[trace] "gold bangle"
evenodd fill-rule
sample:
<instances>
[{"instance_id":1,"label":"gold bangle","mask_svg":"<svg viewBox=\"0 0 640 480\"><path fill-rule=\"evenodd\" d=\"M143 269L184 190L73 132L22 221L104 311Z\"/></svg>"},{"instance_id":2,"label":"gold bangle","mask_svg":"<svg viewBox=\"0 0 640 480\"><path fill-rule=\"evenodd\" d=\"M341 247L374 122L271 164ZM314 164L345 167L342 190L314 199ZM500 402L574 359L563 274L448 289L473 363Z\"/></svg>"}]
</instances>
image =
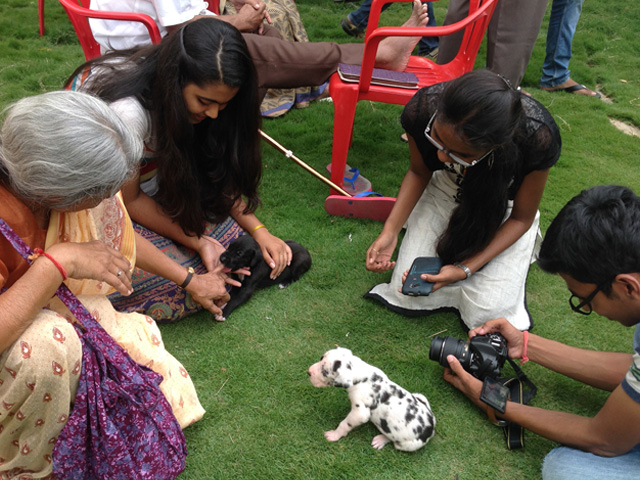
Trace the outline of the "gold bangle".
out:
<instances>
[{"instance_id":1,"label":"gold bangle","mask_svg":"<svg viewBox=\"0 0 640 480\"><path fill-rule=\"evenodd\" d=\"M181 289L185 289L188 285L192 279L195 273L193 267L188 267L188 274L183 283L179 285L180 290Z\"/></svg>"},{"instance_id":2,"label":"gold bangle","mask_svg":"<svg viewBox=\"0 0 640 480\"><path fill-rule=\"evenodd\" d=\"M257 226L252 229L249 233L252 234L256 231L261 228L266 228L265 225L261 224Z\"/></svg>"}]
</instances>

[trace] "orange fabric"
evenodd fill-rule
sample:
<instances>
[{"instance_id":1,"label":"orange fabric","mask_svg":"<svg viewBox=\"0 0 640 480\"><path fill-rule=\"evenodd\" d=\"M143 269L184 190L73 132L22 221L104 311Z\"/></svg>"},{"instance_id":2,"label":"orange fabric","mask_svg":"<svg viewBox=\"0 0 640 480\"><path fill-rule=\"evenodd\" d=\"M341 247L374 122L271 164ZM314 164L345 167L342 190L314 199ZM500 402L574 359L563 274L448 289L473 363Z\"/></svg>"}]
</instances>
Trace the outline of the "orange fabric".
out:
<instances>
[{"instance_id":1,"label":"orange fabric","mask_svg":"<svg viewBox=\"0 0 640 480\"><path fill-rule=\"evenodd\" d=\"M39 228L33 214L29 208L7 191L4 187L0 186L0 217L32 248L44 248L45 244L46 230ZM10 287L19 278L25 273L29 265L7 240L4 236L0 235L0 286Z\"/></svg>"},{"instance_id":2,"label":"orange fabric","mask_svg":"<svg viewBox=\"0 0 640 480\"><path fill-rule=\"evenodd\" d=\"M75 212L51 212L49 227L46 237L46 247L48 248L55 244L69 242L85 243L97 240L119 251L128 259L132 266L132 271L136 261L135 242L135 235L131 221L123 204L121 192L114 196L104 200L96 207ZM64 282L76 294L103 294L107 295L115 291L109 284L88 279L69 279Z\"/></svg>"}]
</instances>

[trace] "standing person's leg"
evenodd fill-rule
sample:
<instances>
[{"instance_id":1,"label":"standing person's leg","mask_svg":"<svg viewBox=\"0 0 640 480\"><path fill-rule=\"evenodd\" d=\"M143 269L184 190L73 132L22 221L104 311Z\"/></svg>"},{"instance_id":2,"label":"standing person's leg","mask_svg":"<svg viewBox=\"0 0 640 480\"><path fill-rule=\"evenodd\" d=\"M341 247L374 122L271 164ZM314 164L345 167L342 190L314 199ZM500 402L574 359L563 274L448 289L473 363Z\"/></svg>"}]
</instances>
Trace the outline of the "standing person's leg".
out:
<instances>
[{"instance_id":1,"label":"standing person's leg","mask_svg":"<svg viewBox=\"0 0 640 480\"><path fill-rule=\"evenodd\" d=\"M353 26L363 31L366 30L367 25L370 11L372 3L372 0L364 0L358 9L350 13L347 17Z\"/></svg>"},{"instance_id":2,"label":"standing person's leg","mask_svg":"<svg viewBox=\"0 0 640 480\"><path fill-rule=\"evenodd\" d=\"M463 36L463 32L459 32L455 34L440 37L439 42L438 64L445 64L453 60L458 52ZM444 20L443 25L448 25L460 21L468 15L469 7L469 0L450 0L446 15ZM499 4L502 0L498 0Z\"/></svg>"},{"instance_id":3,"label":"standing person's leg","mask_svg":"<svg viewBox=\"0 0 640 480\"><path fill-rule=\"evenodd\" d=\"M570 78L569 62L572 56L572 43L578 21L580 17L584 0L553 0L546 42L546 54L542 70L542 76L540 80L540 88L550 91L563 90L588 96L601 97L598 93L579 84Z\"/></svg>"},{"instance_id":4,"label":"standing person's leg","mask_svg":"<svg viewBox=\"0 0 640 480\"><path fill-rule=\"evenodd\" d=\"M438 37L422 37L418 44L418 54L425 56L430 54L436 50L439 45L439 41ZM425 2L428 8L427 13L428 11L429 20L426 26L429 27L434 27L437 25L436 22L435 15L432 2Z\"/></svg>"},{"instance_id":5,"label":"standing person's leg","mask_svg":"<svg viewBox=\"0 0 640 480\"><path fill-rule=\"evenodd\" d=\"M548 0L499 0L489 26L487 34L487 69L499 74L508 79L514 87L518 87L524 75L536 41L545 12Z\"/></svg>"},{"instance_id":6,"label":"standing person's leg","mask_svg":"<svg viewBox=\"0 0 640 480\"><path fill-rule=\"evenodd\" d=\"M372 3L372 0L364 0L358 10L351 12L346 18L341 21L341 25L344 31L351 36L360 37L364 35L367 27ZM382 7L382 11L386 10L391 4L386 4Z\"/></svg>"}]
</instances>

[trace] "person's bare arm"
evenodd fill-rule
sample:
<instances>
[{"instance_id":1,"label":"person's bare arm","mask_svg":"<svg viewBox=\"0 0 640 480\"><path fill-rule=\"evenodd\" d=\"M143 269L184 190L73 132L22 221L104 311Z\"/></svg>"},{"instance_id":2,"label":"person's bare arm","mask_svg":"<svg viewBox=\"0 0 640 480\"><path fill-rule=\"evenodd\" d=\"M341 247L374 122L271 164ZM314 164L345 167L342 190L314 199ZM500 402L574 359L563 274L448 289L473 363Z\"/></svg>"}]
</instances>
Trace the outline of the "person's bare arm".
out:
<instances>
[{"instance_id":1,"label":"person's bare arm","mask_svg":"<svg viewBox=\"0 0 640 480\"><path fill-rule=\"evenodd\" d=\"M130 216L135 222L162 236L170 239L197 252L200 256L207 270L212 271L217 267L220 254L225 250L220 243L209 237L200 237L187 235L179 225L169 217L153 199L140 190L139 175L125 184L122 189L123 199Z\"/></svg>"},{"instance_id":2,"label":"person's bare arm","mask_svg":"<svg viewBox=\"0 0 640 480\"><path fill-rule=\"evenodd\" d=\"M184 22L180 24L172 25L165 27L168 33L172 33L178 30L187 23L203 18L215 18L219 20L224 21L232 25L240 31L246 33L262 33L263 21L266 20L271 24L271 20L266 9L264 2L255 2L251 4L244 4L235 15L196 15L188 22Z\"/></svg>"},{"instance_id":3,"label":"person's bare arm","mask_svg":"<svg viewBox=\"0 0 640 480\"><path fill-rule=\"evenodd\" d=\"M432 173L425 165L414 139L408 134L410 154L410 166L402 182L394 205L386 221L380 234L368 249L366 256L366 269L381 273L395 267L395 262L390 262L397 243L397 237L411 212L420 198L426 186L431 179Z\"/></svg>"}]
</instances>

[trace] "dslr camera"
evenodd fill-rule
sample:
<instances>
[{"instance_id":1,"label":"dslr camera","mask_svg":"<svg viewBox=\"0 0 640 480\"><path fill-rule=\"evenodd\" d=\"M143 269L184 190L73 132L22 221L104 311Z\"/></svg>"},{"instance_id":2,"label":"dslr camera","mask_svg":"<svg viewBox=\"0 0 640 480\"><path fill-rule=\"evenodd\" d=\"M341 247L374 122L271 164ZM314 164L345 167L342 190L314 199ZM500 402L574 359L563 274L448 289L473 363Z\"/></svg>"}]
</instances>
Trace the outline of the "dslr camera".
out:
<instances>
[{"instance_id":1,"label":"dslr camera","mask_svg":"<svg viewBox=\"0 0 640 480\"><path fill-rule=\"evenodd\" d=\"M434 337L431 343L428 359L436 361L444 367L448 367L447 356L452 355L457 358L465 370L477 378L483 380L488 377L495 379L499 377L505 361L508 357L508 349L506 339L498 333L483 335L478 335L465 342L454 337Z\"/></svg>"}]
</instances>

